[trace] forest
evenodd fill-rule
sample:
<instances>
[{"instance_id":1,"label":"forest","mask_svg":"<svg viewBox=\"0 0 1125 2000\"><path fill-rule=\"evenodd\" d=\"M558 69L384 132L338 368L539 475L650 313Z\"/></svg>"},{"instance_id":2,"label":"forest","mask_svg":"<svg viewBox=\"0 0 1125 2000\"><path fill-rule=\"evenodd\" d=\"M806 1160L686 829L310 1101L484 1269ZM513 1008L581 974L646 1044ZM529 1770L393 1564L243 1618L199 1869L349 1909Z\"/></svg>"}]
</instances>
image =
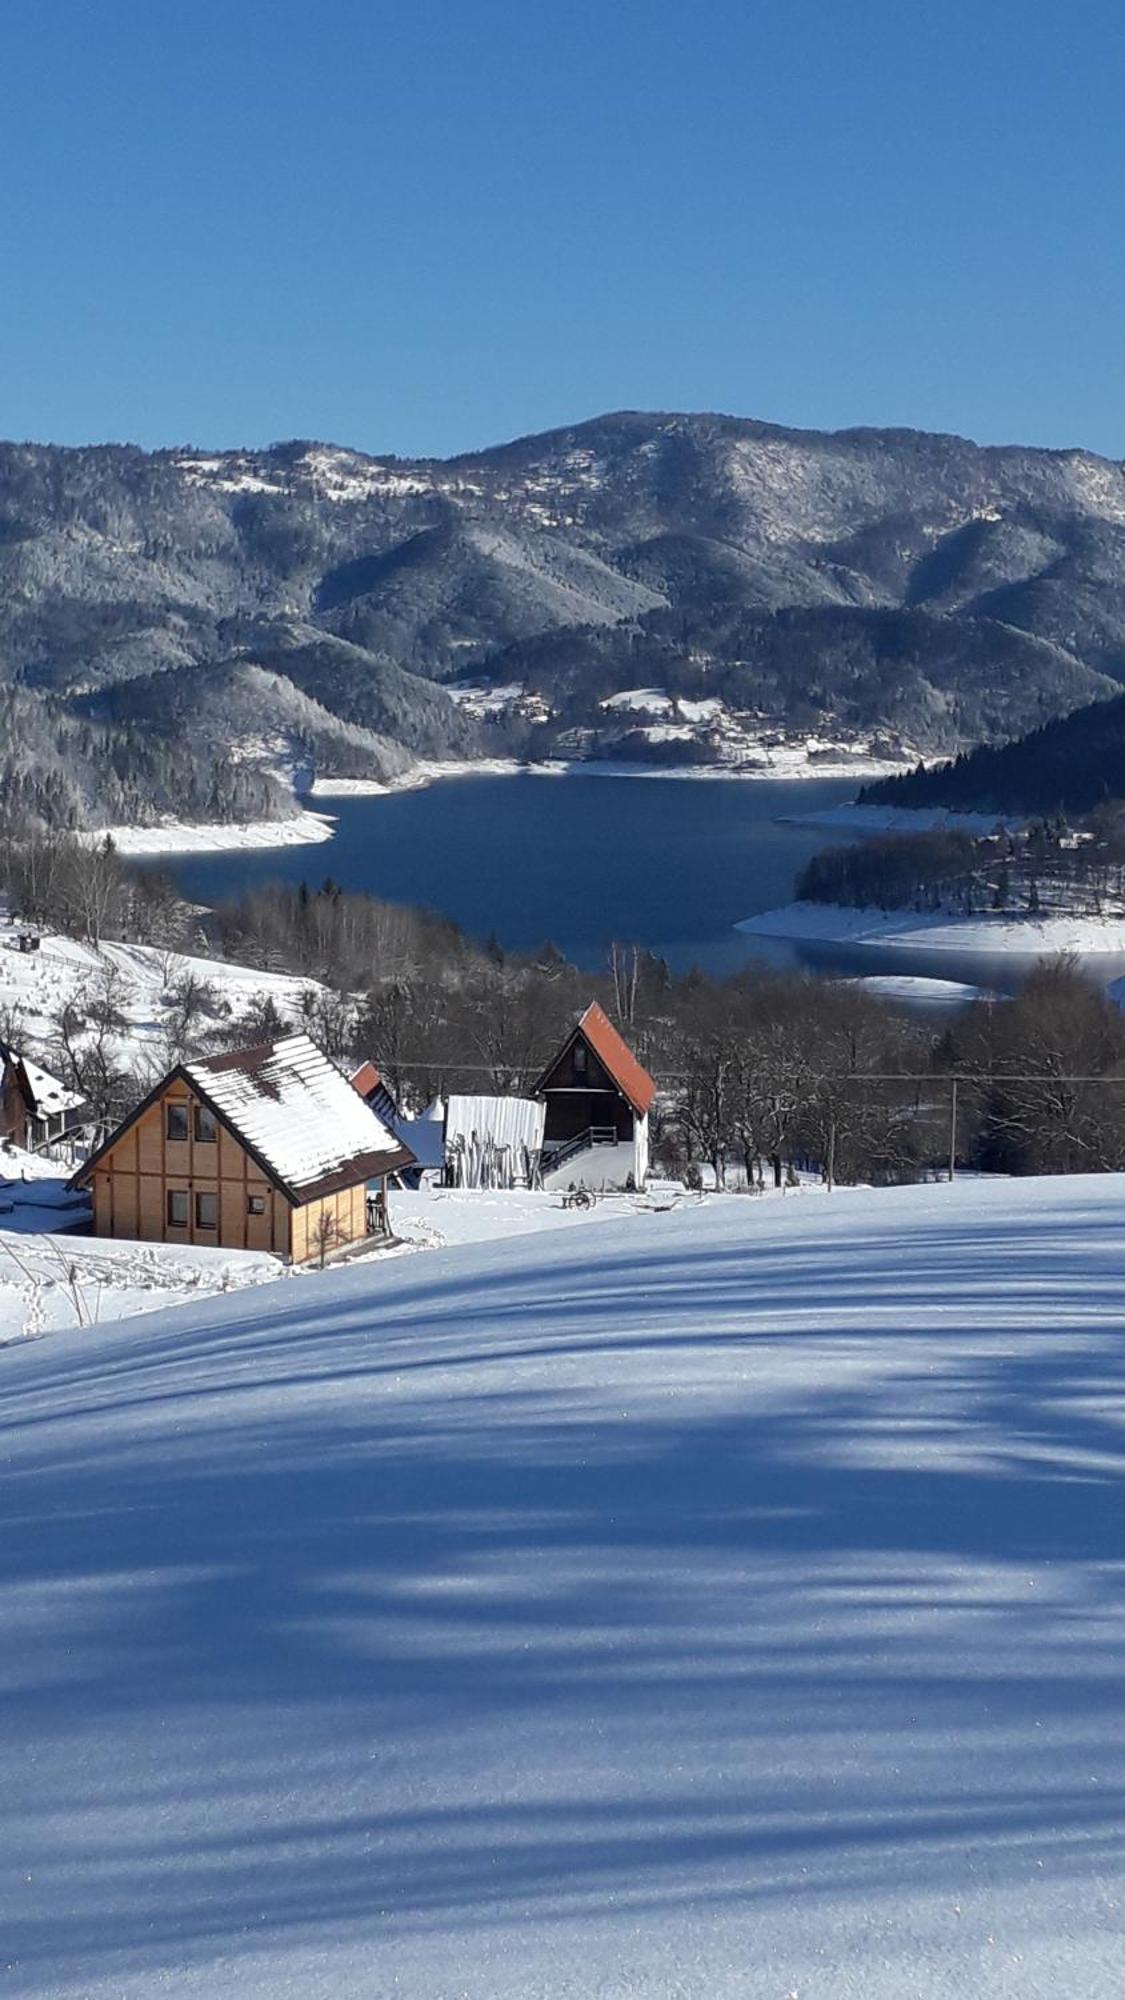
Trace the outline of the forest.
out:
<instances>
[{"instance_id":1,"label":"forest","mask_svg":"<svg viewBox=\"0 0 1125 2000\"><path fill-rule=\"evenodd\" d=\"M1064 818L1034 821L1025 827L977 837L951 830L883 836L821 851L809 861L796 880L795 895L802 900L884 910L909 909L972 916L986 913L1033 916L1056 913L1102 917L1125 914L1125 804L1113 800L1073 825Z\"/></svg>"},{"instance_id":2,"label":"forest","mask_svg":"<svg viewBox=\"0 0 1125 2000\"><path fill-rule=\"evenodd\" d=\"M1089 704L998 747L984 745L929 767L921 763L912 771L873 782L859 793L859 803L916 808L942 807L980 813L1047 816L1084 814L1125 796L1125 696Z\"/></svg>"}]
</instances>

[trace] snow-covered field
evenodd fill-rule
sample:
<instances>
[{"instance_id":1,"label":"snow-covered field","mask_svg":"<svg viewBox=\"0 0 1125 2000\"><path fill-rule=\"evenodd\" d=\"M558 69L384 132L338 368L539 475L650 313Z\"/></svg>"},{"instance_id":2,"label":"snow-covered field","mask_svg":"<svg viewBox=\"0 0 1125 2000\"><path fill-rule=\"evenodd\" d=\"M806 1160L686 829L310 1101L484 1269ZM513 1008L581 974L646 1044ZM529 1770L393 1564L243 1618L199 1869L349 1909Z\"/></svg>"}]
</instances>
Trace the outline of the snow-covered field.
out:
<instances>
[{"instance_id":1,"label":"snow-covered field","mask_svg":"<svg viewBox=\"0 0 1125 2000\"><path fill-rule=\"evenodd\" d=\"M634 1214L650 1212L666 1199L655 1181L646 1195L599 1195L591 1208L564 1208L562 1191L530 1190L485 1190L425 1188L415 1191L395 1191L390 1198L393 1233L405 1244L416 1248L433 1249L496 1240L591 1223L617 1221ZM699 1207L693 1196L683 1196L684 1205Z\"/></svg>"},{"instance_id":2,"label":"snow-covered field","mask_svg":"<svg viewBox=\"0 0 1125 2000\"><path fill-rule=\"evenodd\" d=\"M836 1194L821 1200L719 1203L347 1270L2 1353L0 1744L4 1808L3 1970L12 1994L132 2000L153 1995L450 2000L1118 2000L1125 1886L1125 1178L1111 1177Z\"/></svg>"},{"instance_id":3,"label":"snow-covered field","mask_svg":"<svg viewBox=\"0 0 1125 2000\"><path fill-rule=\"evenodd\" d=\"M17 1230L0 1226L0 1348L65 1329L88 1328L152 1311L159 1305L176 1304L268 1283L287 1274L278 1259L257 1253L126 1242L95 1241L81 1236L33 1232L34 1212L30 1205L19 1216ZM38 1232L51 1232L53 1218L49 1209L38 1214ZM0 1404L3 1399L3 1356L0 1360Z\"/></svg>"},{"instance_id":4,"label":"snow-covered field","mask_svg":"<svg viewBox=\"0 0 1125 2000\"><path fill-rule=\"evenodd\" d=\"M1084 956L1125 955L1125 919L1054 915L1036 917L983 913L970 917L904 910L888 912L808 902L798 902L741 920L734 928L749 934L855 945L955 951L962 953L1007 954L1034 959L1065 951Z\"/></svg>"},{"instance_id":5,"label":"snow-covered field","mask_svg":"<svg viewBox=\"0 0 1125 2000\"><path fill-rule=\"evenodd\" d=\"M164 995L190 975L209 986L218 1005L227 1008L232 1019L247 1011L260 996L269 995L283 1015L294 1016L301 998L316 982L231 963L133 944L106 943L97 948L75 940L44 933L38 951L25 954L16 949L17 926L0 913L0 1007L19 1010L21 1032L42 1046L50 1037L53 1020L63 1003L94 999L110 988L114 1003L127 1022L124 1038L137 1050L159 1042L167 1016Z\"/></svg>"}]
</instances>

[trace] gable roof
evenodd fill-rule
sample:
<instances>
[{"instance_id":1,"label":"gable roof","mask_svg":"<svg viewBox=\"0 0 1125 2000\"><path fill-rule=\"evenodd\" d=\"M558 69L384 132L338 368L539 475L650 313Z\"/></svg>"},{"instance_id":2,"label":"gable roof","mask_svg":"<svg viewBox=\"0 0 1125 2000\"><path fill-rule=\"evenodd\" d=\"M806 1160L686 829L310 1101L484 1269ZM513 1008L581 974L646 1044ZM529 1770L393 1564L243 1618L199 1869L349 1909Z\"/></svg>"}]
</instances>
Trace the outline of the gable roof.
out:
<instances>
[{"instance_id":1,"label":"gable roof","mask_svg":"<svg viewBox=\"0 0 1125 2000\"><path fill-rule=\"evenodd\" d=\"M537 1092L541 1091L547 1078L580 1035L584 1038L638 1117L646 1116L656 1096L656 1085L597 1002L591 1002L562 1047L543 1072L535 1087Z\"/></svg>"},{"instance_id":2,"label":"gable roof","mask_svg":"<svg viewBox=\"0 0 1125 2000\"><path fill-rule=\"evenodd\" d=\"M396 1103L376 1065L368 1059L350 1077L352 1086L374 1111L389 1131L396 1136L400 1136L399 1129L401 1121Z\"/></svg>"},{"instance_id":3,"label":"gable roof","mask_svg":"<svg viewBox=\"0 0 1125 2000\"><path fill-rule=\"evenodd\" d=\"M34 1116L45 1117L58 1115L81 1107L85 1101L80 1094L68 1088L30 1059L6 1044L0 1044L0 1067L11 1067L16 1077L29 1112Z\"/></svg>"},{"instance_id":4,"label":"gable roof","mask_svg":"<svg viewBox=\"0 0 1125 2000\"><path fill-rule=\"evenodd\" d=\"M306 1035L294 1033L279 1040L176 1066L73 1177L78 1185L143 1112L178 1078L184 1080L246 1149L271 1180L298 1205L414 1163L412 1153L386 1127L339 1070Z\"/></svg>"}]
</instances>

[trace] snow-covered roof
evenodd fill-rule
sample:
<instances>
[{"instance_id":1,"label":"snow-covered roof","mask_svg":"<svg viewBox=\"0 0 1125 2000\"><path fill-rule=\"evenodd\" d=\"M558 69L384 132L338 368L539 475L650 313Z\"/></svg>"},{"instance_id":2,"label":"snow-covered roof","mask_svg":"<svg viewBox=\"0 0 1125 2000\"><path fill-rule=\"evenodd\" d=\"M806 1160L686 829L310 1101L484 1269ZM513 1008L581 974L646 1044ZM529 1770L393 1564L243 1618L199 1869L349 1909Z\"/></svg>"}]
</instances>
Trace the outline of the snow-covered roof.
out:
<instances>
[{"instance_id":1,"label":"snow-covered roof","mask_svg":"<svg viewBox=\"0 0 1125 2000\"><path fill-rule=\"evenodd\" d=\"M302 1202L411 1162L411 1155L355 1090L346 1076L304 1034L293 1034L274 1042L183 1065L190 1082L286 1190Z\"/></svg>"},{"instance_id":2,"label":"snow-covered roof","mask_svg":"<svg viewBox=\"0 0 1125 2000\"><path fill-rule=\"evenodd\" d=\"M55 1116L81 1107L85 1101L81 1094L70 1089L24 1055L20 1060L34 1099L34 1111L41 1116Z\"/></svg>"},{"instance_id":3,"label":"snow-covered roof","mask_svg":"<svg viewBox=\"0 0 1125 2000\"><path fill-rule=\"evenodd\" d=\"M29 1058L16 1050L5 1046L0 1049L4 1061L8 1061L20 1068L30 1094L29 1111L38 1116L55 1116L81 1107L85 1101L80 1094L68 1088Z\"/></svg>"}]
</instances>

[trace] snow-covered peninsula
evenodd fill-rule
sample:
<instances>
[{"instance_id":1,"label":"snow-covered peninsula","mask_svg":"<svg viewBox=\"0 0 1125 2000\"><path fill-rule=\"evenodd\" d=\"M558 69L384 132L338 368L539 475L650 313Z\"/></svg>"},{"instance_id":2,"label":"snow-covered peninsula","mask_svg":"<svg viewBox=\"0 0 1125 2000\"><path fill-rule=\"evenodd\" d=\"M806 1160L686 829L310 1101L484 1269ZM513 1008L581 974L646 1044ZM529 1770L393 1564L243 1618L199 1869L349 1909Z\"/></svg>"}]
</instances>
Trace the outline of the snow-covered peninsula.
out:
<instances>
[{"instance_id":1,"label":"snow-covered peninsula","mask_svg":"<svg viewBox=\"0 0 1125 2000\"><path fill-rule=\"evenodd\" d=\"M1125 957L1125 918L1054 914L1036 916L982 912L969 917L947 912L886 911L826 903L797 902L743 919L734 927L743 934L827 944L950 951L965 954L1007 954L1032 960L1068 951L1082 957L1102 955Z\"/></svg>"},{"instance_id":2,"label":"snow-covered peninsula","mask_svg":"<svg viewBox=\"0 0 1125 2000\"><path fill-rule=\"evenodd\" d=\"M331 816L306 809L290 817L244 823L230 821L193 823L169 818L149 825L125 825L96 829L89 838L99 841L110 838L120 855L137 858L200 852L218 852L285 847L331 840L336 829Z\"/></svg>"}]
</instances>

